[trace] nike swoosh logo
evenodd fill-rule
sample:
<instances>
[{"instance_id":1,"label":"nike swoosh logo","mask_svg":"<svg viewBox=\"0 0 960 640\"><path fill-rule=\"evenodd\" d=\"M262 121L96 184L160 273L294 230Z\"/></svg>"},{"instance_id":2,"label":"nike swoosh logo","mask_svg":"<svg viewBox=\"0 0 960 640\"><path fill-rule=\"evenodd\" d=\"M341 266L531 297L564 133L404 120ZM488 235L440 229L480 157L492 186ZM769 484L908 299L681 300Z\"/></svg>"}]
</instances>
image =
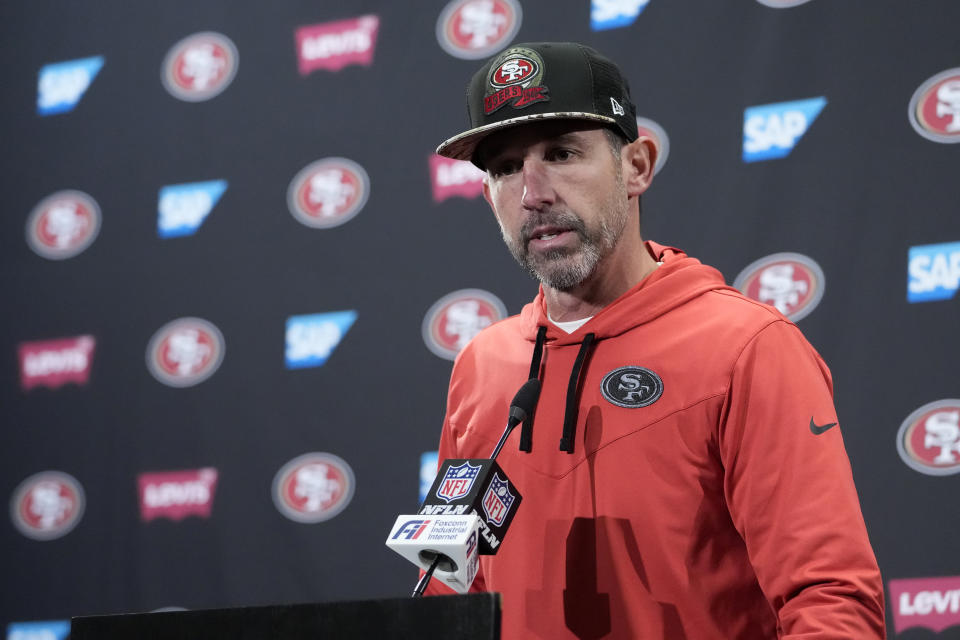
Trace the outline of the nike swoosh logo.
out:
<instances>
[{"instance_id":1,"label":"nike swoosh logo","mask_svg":"<svg viewBox=\"0 0 960 640\"><path fill-rule=\"evenodd\" d=\"M819 435L825 432L838 424L836 422L823 425L823 426L816 425L812 416L810 422L810 428L811 432L815 435Z\"/></svg>"}]
</instances>

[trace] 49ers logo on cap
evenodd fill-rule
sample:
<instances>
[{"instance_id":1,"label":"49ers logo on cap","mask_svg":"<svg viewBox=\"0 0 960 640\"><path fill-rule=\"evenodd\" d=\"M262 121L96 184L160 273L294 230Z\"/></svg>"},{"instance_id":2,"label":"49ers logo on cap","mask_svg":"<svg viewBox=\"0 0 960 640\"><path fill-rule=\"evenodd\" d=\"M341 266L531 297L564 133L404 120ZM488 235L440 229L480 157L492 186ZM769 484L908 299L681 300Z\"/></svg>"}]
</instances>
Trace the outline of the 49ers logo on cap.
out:
<instances>
[{"instance_id":1,"label":"49ers logo on cap","mask_svg":"<svg viewBox=\"0 0 960 640\"><path fill-rule=\"evenodd\" d=\"M954 68L939 73L925 81L916 91L912 97L909 106L909 119L915 130L922 136L933 141L943 143L960 143L960 68Z\"/></svg>"},{"instance_id":2,"label":"49ers logo on cap","mask_svg":"<svg viewBox=\"0 0 960 640\"><path fill-rule=\"evenodd\" d=\"M369 177L363 168L355 162L344 158L333 157L316 161L301 170L289 184L287 197L288 207L292 215L304 225L316 228L330 228L344 224L358 214L367 202L370 190Z\"/></svg>"},{"instance_id":3,"label":"49ers logo on cap","mask_svg":"<svg viewBox=\"0 0 960 640\"><path fill-rule=\"evenodd\" d=\"M929 403L912 412L902 423L897 436L897 449L904 462L913 469L925 474L938 476L960 473L960 399L947 399Z\"/></svg>"},{"instance_id":4,"label":"49ers logo on cap","mask_svg":"<svg viewBox=\"0 0 960 640\"><path fill-rule=\"evenodd\" d=\"M162 80L164 86L170 94L181 100L193 102L208 100L225 90L235 76L238 65L238 52L232 41L224 35L214 32L201 32L189 36L176 43L168 52L162 66Z\"/></svg>"},{"instance_id":5,"label":"49ers logo on cap","mask_svg":"<svg viewBox=\"0 0 960 640\"><path fill-rule=\"evenodd\" d=\"M453 0L448 3L439 16L436 28L437 39L442 48L452 56L463 59L477 59L484 58L500 50L513 39L520 27L522 15L521 7L516 0Z\"/></svg>"},{"instance_id":6,"label":"49ers logo on cap","mask_svg":"<svg viewBox=\"0 0 960 640\"><path fill-rule=\"evenodd\" d=\"M354 491L355 483L353 471L345 461L333 454L316 452L299 456L288 462L279 470L274 479L272 492L275 505L282 514L292 520L305 523L317 523L332 518L341 512L351 501Z\"/></svg>"},{"instance_id":7,"label":"49ers logo on cap","mask_svg":"<svg viewBox=\"0 0 960 640\"><path fill-rule=\"evenodd\" d=\"M488 75L488 86L484 100L484 112L488 115L509 104L512 108L519 109L535 103L549 100L547 87L542 85L543 67L543 60L536 51L521 47L514 47L502 53L491 66Z\"/></svg>"},{"instance_id":8,"label":"49ers logo on cap","mask_svg":"<svg viewBox=\"0 0 960 640\"><path fill-rule=\"evenodd\" d=\"M175 387L183 387L195 385L209 378L221 364L224 355L225 345L222 334L213 324L203 319L187 317L175 320L165 325L154 334L149 343L146 355L148 368L157 380L167 385Z\"/></svg>"},{"instance_id":9,"label":"49ers logo on cap","mask_svg":"<svg viewBox=\"0 0 960 640\"><path fill-rule=\"evenodd\" d=\"M427 347L435 354L442 358L454 360L461 349L481 330L506 317L506 308L498 298L489 292L477 289L464 289L450 293L433 304L425 315L422 326L422 334Z\"/></svg>"},{"instance_id":10,"label":"49ers logo on cap","mask_svg":"<svg viewBox=\"0 0 960 640\"><path fill-rule=\"evenodd\" d=\"M82 516L85 505L84 492L79 482L68 474L56 471L46 471L29 476L16 489L11 500L11 515L14 525L23 535L36 540L50 540L66 535L76 526Z\"/></svg>"},{"instance_id":11,"label":"49ers logo on cap","mask_svg":"<svg viewBox=\"0 0 960 640\"><path fill-rule=\"evenodd\" d=\"M790 320L795 322L812 312L822 298L825 286L825 278L822 270L816 262L804 255L793 253L778 253L760 259L747 266L736 278L733 285L749 298L775 307Z\"/></svg>"},{"instance_id":12,"label":"49ers logo on cap","mask_svg":"<svg viewBox=\"0 0 960 640\"><path fill-rule=\"evenodd\" d=\"M97 236L100 227L101 217L99 206L93 198L85 193L74 190L63 190L55 193L45 198L35 206L28 218L26 228L26 236L28 244L32 250L42 257L55 260L70 258L80 253L90 246Z\"/></svg>"}]
</instances>

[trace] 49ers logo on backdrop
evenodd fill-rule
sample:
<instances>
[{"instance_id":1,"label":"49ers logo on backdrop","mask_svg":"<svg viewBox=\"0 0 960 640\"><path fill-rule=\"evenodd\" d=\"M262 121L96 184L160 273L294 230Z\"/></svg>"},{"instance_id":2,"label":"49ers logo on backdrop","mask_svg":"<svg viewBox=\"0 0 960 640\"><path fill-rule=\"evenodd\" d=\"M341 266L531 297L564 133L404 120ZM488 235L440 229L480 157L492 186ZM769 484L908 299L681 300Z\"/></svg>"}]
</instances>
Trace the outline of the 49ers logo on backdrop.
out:
<instances>
[{"instance_id":1,"label":"49ers logo on backdrop","mask_svg":"<svg viewBox=\"0 0 960 640\"><path fill-rule=\"evenodd\" d=\"M82 517L85 505L84 492L79 482L68 474L57 471L46 471L29 476L15 489L11 502L11 515L14 525L23 535L36 540L51 540L65 535L73 529Z\"/></svg>"},{"instance_id":2,"label":"49ers logo on backdrop","mask_svg":"<svg viewBox=\"0 0 960 640\"><path fill-rule=\"evenodd\" d=\"M775 307L791 321L796 322L813 311L822 298L825 287L825 276L818 264L807 256L794 253L778 253L760 259L747 266L736 278L733 285L749 298Z\"/></svg>"},{"instance_id":3,"label":"49ers logo on backdrop","mask_svg":"<svg viewBox=\"0 0 960 640\"><path fill-rule=\"evenodd\" d=\"M909 105L909 117L911 124L920 135L932 141L943 143L960 143L960 67L940 72L927 80L914 92Z\"/></svg>"},{"instance_id":4,"label":"49ers logo on backdrop","mask_svg":"<svg viewBox=\"0 0 960 640\"><path fill-rule=\"evenodd\" d=\"M811 0L757 0L758 2L769 7L776 8L787 8L803 4Z\"/></svg>"},{"instance_id":5,"label":"49ers logo on backdrop","mask_svg":"<svg viewBox=\"0 0 960 640\"><path fill-rule=\"evenodd\" d=\"M314 523L330 519L340 513L350 502L354 493L355 483L353 471L345 461L333 454L316 452L299 456L288 462L279 470L274 479L272 493L275 505L284 516L297 522Z\"/></svg>"},{"instance_id":6,"label":"49ers logo on backdrop","mask_svg":"<svg viewBox=\"0 0 960 640\"><path fill-rule=\"evenodd\" d=\"M606 374L601 383L601 392L605 399L615 405L625 408L639 408L651 405L661 397L664 389L662 379L653 371L644 367L632 366L625 366L614 370Z\"/></svg>"},{"instance_id":7,"label":"49ers logo on backdrop","mask_svg":"<svg viewBox=\"0 0 960 640\"><path fill-rule=\"evenodd\" d=\"M481 330L505 318L507 314L504 304L495 296L487 291L476 289L464 289L450 293L433 304L425 315L422 326L422 333L425 344L434 354L446 359L454 360L461 349Z\"/></svg>"},{"instance_id":8,"label":"49ers logo on backdrop","mask_svg":"<svg viewBox=\"0 0 960 640\"><path fill-rule=\"evenodd\" d=\"M238 52L232 41L224 35L214 32L200 32L189 36L176 43L167 53L162 66L162 77L163 85L171 95L181 100L195 102L211 99L226 89L234 78L238 67Z\"/></svg>"},{"instance_id":9,"label":"49ers logo on backdrop","mask_svg":"<svg viewBox=\"0 0 960 640\"><path fill-rule=\"evenodd\" d=\"M442 11L436 24L436 33L439 44L446 52L455 57L470 60L484 58L502 49L514 38L520 27L522 15L520 4L515 0L451 0Z\"/></svg>"},{"instance_id":10,"label":"49ers logo on backdrop","mask_svg":"<svg viewBox=\"0 0 960 640\"><path fill-rule=\"evenodd\" d=\"M209 378L221 364L225 349L225 343L222 334L213 324L203 319L187 317L175 320L165 325L154 334L148 345L146 359L148 368L157 380L167 385L175 387L183 387L195 385Z\"/></svg>"},{"instance_id":11,"label":"49ers logo on backdrop","mask_svg":"<svg viewBox=\"0 0 960 640\"><path fill-rule=\"evenodd\" d=\"M330 228L344 224L358 214L367 202L370 190L369 178L365 170L357 163L344 158L332 157L313 162L299 172L289 184L287 197L288 207L292 215L304 225L315 228Z\"/></svg>"},{"instance_id":12,"label":"49ers logo on backdrop","mask_svg":"<svg viewBox=\"0 0 960 640\"><path fill-rule=\"evenodd\" d=\"M912 412L901 425L897 435L897 449L904 462L913 469L925 474L939 476L960 473L960 399L946 399L929 403Z\"/></svg>"},{"instance_id":13,"label":"49ers logo on backdrop","mask_svg":"<svg viewBox=\"0 0 960 640\"><path fill-rule=\"evenodd\" d=\"M669 155L670 145L667 133L658 123L650 119L638 116L636 119L639 135L648 137L653 141L657 155L654 168L654 175L656 175L663 167Z\"/></svg>"},{"instance_id":14,"label":"49ers logo on backdrop","mask_svg":"<svg viewBox=\"0 0 960 640\"><path fill-rule=\"evenodd\" d=\"M522 47L514 47L502 53L493 63L488 74L488 86L484 100L484 112L488 115L509 104L512 108L519 109L535 103L549 100L547 87L542 85L543 65L542 58L536 51Z\"/></svg>"},{"instance_id":15,"label":"49ers logo on backdrop","mask_svg":"<svg viewBox=\"0 0 960 640\"><path fill-rule=\"evenodd\" d=\"M55 193L45 198L35 206L28 218L26 228L26 239L31 249L40 256L54 260L66 259L77 255L91 245L99 231L101 220L100 208L94 199L86 193L74 190L63 190Z\"/></svg>"}]
</instances>

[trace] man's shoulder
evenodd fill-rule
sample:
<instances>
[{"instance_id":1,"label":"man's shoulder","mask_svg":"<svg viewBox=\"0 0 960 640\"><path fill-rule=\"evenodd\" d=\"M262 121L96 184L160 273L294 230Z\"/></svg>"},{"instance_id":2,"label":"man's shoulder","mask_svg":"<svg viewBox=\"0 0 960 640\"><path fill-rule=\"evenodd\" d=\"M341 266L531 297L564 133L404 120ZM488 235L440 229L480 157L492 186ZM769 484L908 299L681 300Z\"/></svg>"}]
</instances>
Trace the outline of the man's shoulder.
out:
<instances>
[{"instance_id":1,"label":"man's shoulder","mask_svg":"<svg viewBox=\"0 0 960 640\"><path fill-rule=\"evenodd\" d=\"M523 335L523 322L520 315L513 315L484 328L473 337L464 348L464 351L468 350L476 352L480 352L491 349L500 349L512 343L521 343L525 342Z\"/></svg>"},{"instance_id":2,"label":"man's shoulder","mask_svg":"<svg viewBox=\"0 0 960 640\"><path fill-rule=\"evenodd\" d=\"M774 307L754 300L733 289L718 289L709 292L700 298L699 302L707 307L711 315L723 322L733 322L745 331L759 331L775 322L784 322L792 324L787 318Z\"/></svg>"}]
</instances>

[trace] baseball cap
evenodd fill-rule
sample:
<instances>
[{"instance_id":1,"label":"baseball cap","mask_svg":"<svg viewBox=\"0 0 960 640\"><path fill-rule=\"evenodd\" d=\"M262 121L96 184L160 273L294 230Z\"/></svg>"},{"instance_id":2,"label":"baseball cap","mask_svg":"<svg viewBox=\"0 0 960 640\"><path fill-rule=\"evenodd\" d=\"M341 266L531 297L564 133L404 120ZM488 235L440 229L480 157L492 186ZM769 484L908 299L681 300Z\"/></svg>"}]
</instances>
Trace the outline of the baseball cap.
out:
<instances>
[{"instance_id":1,"label":"baseball cap","mask_svg":"<svg viewBox=\"0 0 960 640\"><path fill-rule=\"evenodd\" d=\"M483 169L476 156L477 146L488 136L503 129L542 120L565 119L593 121L612 128L631 142L638 138L635 107L630 96L629 86L616 64L588 46L567 42L541 42L514 45L489 60L472 78L467 87L467 109L470 122L470 129L444 141L436 150L438 155L461 160L469 160Z\"/></svg>"}]
</instances>

